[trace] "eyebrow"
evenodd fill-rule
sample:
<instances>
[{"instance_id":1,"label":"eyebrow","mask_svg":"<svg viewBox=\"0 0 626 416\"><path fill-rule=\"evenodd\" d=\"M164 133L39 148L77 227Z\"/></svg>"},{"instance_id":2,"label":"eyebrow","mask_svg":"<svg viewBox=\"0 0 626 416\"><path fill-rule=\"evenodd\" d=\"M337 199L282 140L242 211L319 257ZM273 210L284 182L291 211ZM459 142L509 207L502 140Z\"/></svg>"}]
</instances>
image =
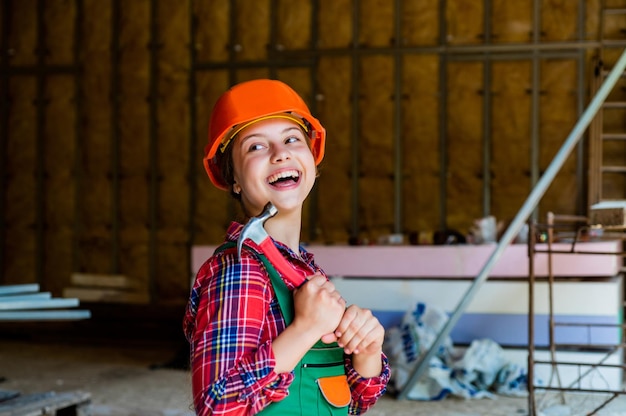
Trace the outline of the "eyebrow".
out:
<instances>
[{"instance_id":1,"label":"eyebrow","mask_svg":"<svg viewBox=\"0 0 626 416\"><path fill-rule=\"evenodd\" d=\"M280 134L284 134L287 133L292 130L296 130L301 132L305 134L301 128L297 126L289 126L281 131ZM242 146L248 139L255 137L256 136L265 136L262 134L255 133L253 134L247 135L243 137L242 136L241 142Z\"/></svg>"}]
</instances>

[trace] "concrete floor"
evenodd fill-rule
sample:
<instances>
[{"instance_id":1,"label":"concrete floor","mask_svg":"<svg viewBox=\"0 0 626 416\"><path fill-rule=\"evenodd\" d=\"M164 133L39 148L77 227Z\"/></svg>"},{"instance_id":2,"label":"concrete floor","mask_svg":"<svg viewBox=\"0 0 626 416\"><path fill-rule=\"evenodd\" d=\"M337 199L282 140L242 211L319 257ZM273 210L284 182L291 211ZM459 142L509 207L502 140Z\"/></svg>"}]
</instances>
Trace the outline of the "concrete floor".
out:
<instances>
[{"instance_id":1,"label":"concrete floor","mask_svg":"<svg viewBox=\"0 0 626 416\"><path fill-rule=\"evenodd\" d=\"M38 343L10 340L0 340L0 376L7 379L0 384L0 389L20 391L24 394L51 391L88 391L92 396L92 416L191 416L189 371L164 368L151 369L154 364L165 363L172 359L172 348L122 345L118 346L66 345L55 343ZM450 398L437 402L399 401L391 397L383 397L374 409L367 413L371 416L517 416L528 415L528 398L499 397L495 399L465 400ZM559 407L556 399L544 401L541 408L543 416L567 416L584 415L604 401L605 396L595 394L588 396L578 396L567 398L567 407ZM626 416L626 396L620 396L596 414L603 416Z\"/></svg>"}]
</instances>

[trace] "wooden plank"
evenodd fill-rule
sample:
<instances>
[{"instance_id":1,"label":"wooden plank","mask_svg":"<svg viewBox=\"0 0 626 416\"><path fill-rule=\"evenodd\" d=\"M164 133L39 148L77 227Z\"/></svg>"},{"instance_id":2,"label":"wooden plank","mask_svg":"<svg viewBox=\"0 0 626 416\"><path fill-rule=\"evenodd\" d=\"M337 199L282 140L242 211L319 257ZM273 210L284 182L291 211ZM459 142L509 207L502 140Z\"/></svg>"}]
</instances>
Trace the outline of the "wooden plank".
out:
<instances>
[{"instance_id":1,"label":"wooden plank","mask_svg":"<svg viewBox=\"0 0 626 416\"><path fill-rule=\"evenodd\" d=\"M63 296L66 297L78 298L82 301L91 302L128 303L137 304L146 304L150 301L149 297L146 293L122 291L113 289L106 289L84 288L71 287L63 289Z\"/></svg>"},{"instance_id":2,"label":"wooden plank","mask_svg":"<svg viewBox=\"0 0 626 416\"><path fill-rule=\"evenodd\" d=\"M28 416L51 415L57 415L57 411L64 411L58 414L85 416L89 414L88 408L91 401L91 395L87 392L78 391L57 393L53 392L39 393L27 395L22 395L10 400L0 403L0 416Z\"/></svg>"},{"instance_id":3,"label":"wooden plank","mask_svg":"<svg viewBox=\"0 0 626 416\"><path fill-rule=\"evenodd\" d=\"M82 273L73 273L70 277L72 284L78 286L126 289L135 289L137 284L124 275L114 274L104 274Z\"/></svg>"},{"instance_id":4,"label":"wooden plank","mask_svg":"<svg viewBox=\"0 0 626 416\"><path fill-rule=\"evenodd\" d=\"M622 229L626 228L626 200L614 200L610 201L602 201L590 206L590 223L593 225L598 225L604 228L613 228Z\"/></svg>"},{"instance_id":5,"label":"wooden plank","mask_svg":"<svg viewBox=\"0 0 626 416\"><path fill-rule=\"evenodd\" d=\"M17 391L7 390L0 390L0 403L14 398L19 396L21 394Z\"/></svg>"}]
</instances>

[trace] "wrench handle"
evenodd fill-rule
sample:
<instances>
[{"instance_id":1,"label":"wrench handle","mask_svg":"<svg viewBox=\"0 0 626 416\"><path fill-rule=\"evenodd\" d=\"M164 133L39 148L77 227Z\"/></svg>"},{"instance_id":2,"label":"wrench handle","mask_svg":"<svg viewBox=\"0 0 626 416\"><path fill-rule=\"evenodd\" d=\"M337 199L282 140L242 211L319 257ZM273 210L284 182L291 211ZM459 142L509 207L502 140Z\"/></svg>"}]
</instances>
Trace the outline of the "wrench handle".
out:
<instances>
[{"instance_id":1,"label":"wrench handle","mask_svg":"<svg viewBox=\"0 0 626 416\"><path fill-rule=\"evenodd\" d=\"M281 275L293 284L297 288L306 282L306 278L296 271L293 267L285 258L274 244L270 237L266 237L259 245L262 251L271 263Z\"/></svg>"}]
</instances>

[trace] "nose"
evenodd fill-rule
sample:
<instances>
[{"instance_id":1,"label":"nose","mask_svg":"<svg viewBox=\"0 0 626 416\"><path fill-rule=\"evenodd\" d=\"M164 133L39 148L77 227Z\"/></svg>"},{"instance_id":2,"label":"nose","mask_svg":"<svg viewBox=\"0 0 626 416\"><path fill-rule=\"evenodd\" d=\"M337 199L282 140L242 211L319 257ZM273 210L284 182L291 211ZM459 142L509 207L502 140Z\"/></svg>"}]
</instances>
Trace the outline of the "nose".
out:
<instances>
[{"instance_id":1,"label":"nose","mask_svg":"<svg viewBox=\"0 0 626 416\"><path fill-rule=\"evenodd\" d=\"M272 163L276 163L291 159L290 158L290 153L286 146L283 144L278 144L280 145L275 145L274 148L272 156Z\"/></svg>"}]
</instances>

